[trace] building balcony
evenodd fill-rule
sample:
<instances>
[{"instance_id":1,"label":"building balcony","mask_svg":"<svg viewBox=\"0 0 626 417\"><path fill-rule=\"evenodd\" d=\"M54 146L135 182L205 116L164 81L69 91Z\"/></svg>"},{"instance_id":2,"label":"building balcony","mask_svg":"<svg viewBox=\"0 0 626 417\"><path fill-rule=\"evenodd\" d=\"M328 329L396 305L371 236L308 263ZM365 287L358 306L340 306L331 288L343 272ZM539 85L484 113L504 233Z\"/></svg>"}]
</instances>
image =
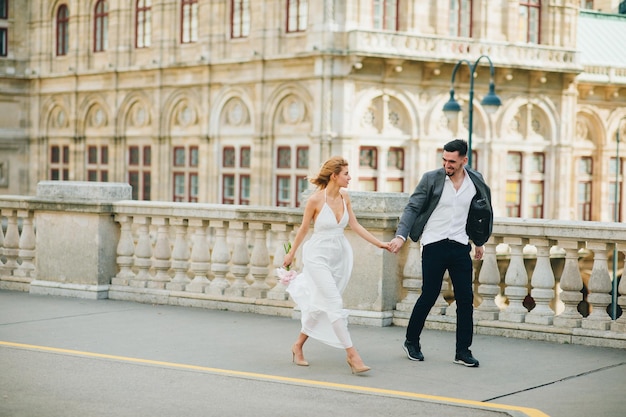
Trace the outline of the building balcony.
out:
<instances>
[{"instance_id":1,"label":"building balcony","mask_svg":"<svg viewBox=\"0 0 626 417\"><path fill-rule=\"evenodd\" d=\"M482 55L488 55L496 66L524 69L560 72L580 73L583 69L579 61L580 53L576 50L558 47L523 43L515 44L504 42L466 38L433 36L390 32L356 30L348 32L348 53L364 56L374 56L432 62L455 63L464 58L472 61Z\"/></svg>"},{"instance_id":2,"label":"building balcony","mask_svg":"<svg viewBox=\"0 0 626 417\"><path fill-rule=\"evenodd\" d=\"M301 220L302 209L184 203L131 201L128 184L45 181L38 184L36 197L1 196L0 204L0 289L44 294L99 299L111 299L248 312L297 318L299 313L276 277L276 268L282 265L285 243L291 240ZM621 275L626 243L626 225L618 223L584 222L534 219L497 218L482 261L475 261L475 328L477 333L576 344L626 348L626 314L620 314L626 307L626 281L619 283L616 308L618 315L613 319L613 252L618 252L617 276ZM344 295L344 307L350 310L350 322L376 326L405 325L422 286L420 244L410 241L397 256L370 245L347 228L346 233L356 257L352 277ZM351 192L354 209L361 224L383 241L391 240L409 194ZM456 328L455 303L448 278L427 321L427 328L450 330ZM301 269L298 257L295 268Z\"/></svg>"}]
</instances>

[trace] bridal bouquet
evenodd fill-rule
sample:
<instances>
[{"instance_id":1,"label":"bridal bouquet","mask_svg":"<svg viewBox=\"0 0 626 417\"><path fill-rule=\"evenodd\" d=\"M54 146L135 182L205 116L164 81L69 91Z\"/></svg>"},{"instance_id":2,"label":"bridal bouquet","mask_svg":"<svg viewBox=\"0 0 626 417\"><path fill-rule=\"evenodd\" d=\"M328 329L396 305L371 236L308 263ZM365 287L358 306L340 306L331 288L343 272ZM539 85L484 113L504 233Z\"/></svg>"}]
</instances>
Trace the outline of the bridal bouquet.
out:
<instances>
[{"instance_id":1,"label":"bridal bouquet","mask_svg":"<svg viewBox=\"0 0 626 417\"><path fill-rule=\"evenodd\" d=\"M297 271L293 269L292 270L290 265L276 269L276 275L278 278L280 283L286 286L297 276ZM285 253L286 255L291 249L291 244L292 243L288 242L283 245Z\"/></svg>"}]
</instances>

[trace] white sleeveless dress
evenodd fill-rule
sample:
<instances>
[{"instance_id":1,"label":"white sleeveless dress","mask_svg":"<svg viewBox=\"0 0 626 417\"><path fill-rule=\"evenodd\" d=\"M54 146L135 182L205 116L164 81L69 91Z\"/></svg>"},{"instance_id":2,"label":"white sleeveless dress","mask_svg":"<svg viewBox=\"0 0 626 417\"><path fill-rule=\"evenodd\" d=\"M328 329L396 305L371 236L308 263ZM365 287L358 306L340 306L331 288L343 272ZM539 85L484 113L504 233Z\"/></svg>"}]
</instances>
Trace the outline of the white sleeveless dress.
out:
<instances>
[{"instance_id":1,"label":"white sleeveless dress","mask_svg":"<svg viewBox=\"0 0 626 417\"><path fill-rule=\"evenodd\" d=\"M302 333L331 346L344 349L352 346L347 327L348 311L343 308L342 294L348 283L353 268L353 251L348 241L344 235L344 230L349 220L346 204L344 199L343 204L343 216L338 223L332 210L326 202L315 220L313 233L311 237L303 246L303 270L288 286L287 291L301 310Z\"/></svg>"}]
</instances>

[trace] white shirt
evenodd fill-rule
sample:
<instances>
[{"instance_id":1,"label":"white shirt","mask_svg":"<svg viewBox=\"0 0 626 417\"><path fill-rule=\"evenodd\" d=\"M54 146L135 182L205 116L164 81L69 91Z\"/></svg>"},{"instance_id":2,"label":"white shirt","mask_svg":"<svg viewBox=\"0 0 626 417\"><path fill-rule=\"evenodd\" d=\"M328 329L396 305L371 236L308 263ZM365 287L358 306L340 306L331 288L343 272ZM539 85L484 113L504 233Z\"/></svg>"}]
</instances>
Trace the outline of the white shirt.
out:
<instances>
[{"instance_id":1,"label":"white shirt","mask_svg":"<svg viewBox=\"0 0 626 417\"><path fill-rule=\"evenodd\" d=\"M443 190L440 200L427 222L424 229L421 239L422 245L425 245L447 239L453 240L465 245L469 243L469 237L466 232L466 224L471 201L476 193L476 189L467 172L465 170L464 181L457 192L452 181L447 175L445 179Z\"/></svg>"}]
</instances>

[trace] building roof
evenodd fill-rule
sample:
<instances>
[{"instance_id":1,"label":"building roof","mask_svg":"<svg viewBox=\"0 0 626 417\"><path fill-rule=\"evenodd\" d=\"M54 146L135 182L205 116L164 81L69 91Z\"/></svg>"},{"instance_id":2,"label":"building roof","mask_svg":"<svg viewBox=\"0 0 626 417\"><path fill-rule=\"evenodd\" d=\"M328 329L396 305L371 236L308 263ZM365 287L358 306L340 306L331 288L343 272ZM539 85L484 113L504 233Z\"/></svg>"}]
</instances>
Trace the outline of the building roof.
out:
<instances>
[{"instance_id":1,"label":"building roof","mask_svg":"<svg viewBox=\"0 0 626 417\"><path fill-rule=\"evenodd\" d=\"M626 48L625 44L626 36L626 15L612 14L602 13L584 10L580 12L578 24L577 37L577 48L580 52L580 62L583 65L596 66L606 66L626 68Z\"/></svg>"}]
</instances>

